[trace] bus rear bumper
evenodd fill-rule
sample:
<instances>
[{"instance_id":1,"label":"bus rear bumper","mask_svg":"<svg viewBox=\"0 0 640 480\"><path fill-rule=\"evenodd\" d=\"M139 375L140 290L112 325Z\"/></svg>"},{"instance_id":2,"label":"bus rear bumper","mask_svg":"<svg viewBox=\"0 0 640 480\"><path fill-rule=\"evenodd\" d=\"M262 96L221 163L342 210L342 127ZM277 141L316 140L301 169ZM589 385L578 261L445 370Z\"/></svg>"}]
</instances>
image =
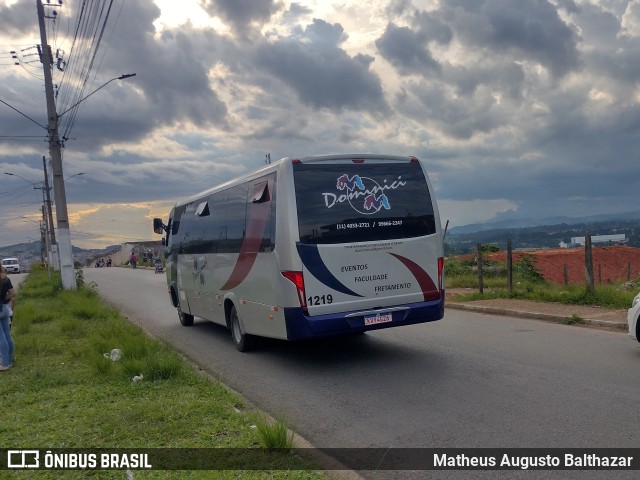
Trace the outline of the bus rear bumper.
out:
<instances>
[{"instance_id":1,"label":"bus rear bumper","mask_svg":"<svg viewBox=\"0 0 640 480\"><path fill-rule=\"evenodd\" d=\"M380 317L375 319L373 314L361 315L353 315L354 312L344 312L333 314L314 316L305 315L301 308L284 308L284 313L288 340L298 340L351 334L374 330L434 321L442 319L444 315L444 290L439 300L402 305L396 306L404 309L390 312L391 319L385 318L386 309L380 309ZM368 324L365 323L365 318L369 318Z\"/></svg>"}]
</instances>

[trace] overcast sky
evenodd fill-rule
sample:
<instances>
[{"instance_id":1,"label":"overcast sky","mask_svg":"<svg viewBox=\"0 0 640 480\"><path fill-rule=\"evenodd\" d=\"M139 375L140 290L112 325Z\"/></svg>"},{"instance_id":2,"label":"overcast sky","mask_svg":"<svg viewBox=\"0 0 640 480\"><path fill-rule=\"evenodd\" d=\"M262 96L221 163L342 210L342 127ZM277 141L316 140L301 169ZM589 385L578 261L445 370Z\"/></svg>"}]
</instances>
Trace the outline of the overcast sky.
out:
<instances>
[{"instance_id":1,"label":"overcast sky","mask_svg":"<svg viewBox=\"0 0 640 480\"><path fill-rule=\"evenodd\" d=\"M513 216L535 218L560 215L575 216L640 210L640 0L336 0L180 0L115 0L85 94L123 73L137 73L136 77L112 82L81 104L63 153L64 177L86 172L66 182L73 245L98 247L143 239L157 239L150 229L153 215L166 218L172 202L234 176L262 166L267 152L272 158L348 152L414 155L426 160L444 221L456 226ZM46 126L44 80L34 47L40 41L34 0L0 0L0 99ZM36 182L43 179L42 156L49 154L43 128L0 102L0 169ZM16 176L0 175L1 220L0 247L37 237L41 192ZM48 21L49 43L70 62L85 61L71 48L79 0L66 0L54 21ZM65 82L62 72L54 68L54 81ZM9 51L18 51L20 66L15 66Z\"/></svg>"}]
</instances>

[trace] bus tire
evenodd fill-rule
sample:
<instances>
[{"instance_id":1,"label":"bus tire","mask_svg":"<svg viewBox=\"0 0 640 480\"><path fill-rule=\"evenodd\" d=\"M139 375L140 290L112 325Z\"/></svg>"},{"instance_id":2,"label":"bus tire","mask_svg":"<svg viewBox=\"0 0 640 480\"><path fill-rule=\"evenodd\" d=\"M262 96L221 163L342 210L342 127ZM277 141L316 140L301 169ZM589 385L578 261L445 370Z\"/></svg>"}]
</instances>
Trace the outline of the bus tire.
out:
<instances>
[{"instance_id":1,"label":"bus tire","mask_svg":"<svg viewBox=\"0 0 640 480\"><path fill-rule=\"evenodd\" d=\"M182 326L192 326L194 322L194 316L189 314L184 313L180 308L179 305L177 308L179 320Z\"/></svg>"},{"instance_id":2,"label":"bus tire","mask_svg":"<svg viewBox=\"0 0 640 480\"><path fill-rule=\"evenodd\" d=\"M243 352L251 350L255 345L255 337L252 336L243 332L238 314L235 306L232 306L229 313L229 322L231 330L231 335L235 346L238 351Z\"/></svg>"}]
</instances>

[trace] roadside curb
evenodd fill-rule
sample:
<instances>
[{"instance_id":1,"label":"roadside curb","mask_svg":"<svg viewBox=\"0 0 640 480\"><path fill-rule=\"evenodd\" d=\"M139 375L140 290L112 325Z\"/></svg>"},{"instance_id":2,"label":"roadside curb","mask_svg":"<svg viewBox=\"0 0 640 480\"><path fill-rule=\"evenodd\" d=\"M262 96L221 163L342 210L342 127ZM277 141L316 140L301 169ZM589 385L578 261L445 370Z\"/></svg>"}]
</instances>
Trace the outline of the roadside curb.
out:
<instances>
[{"instance_id":1,"label":"roadside curb","mask_svg":"<svg viewBox=\"0 0 640 480\"><path fill-rule=\"evenodd\" d=\"M522 318L527 318L556 323L567 323L567 317L563 316L541 313L526 311L521 311L495 307L477 305L473 305L468 303L459 303L449 301L446 305L447 308L477 312L478 313L508 316L512 316ZM627 331L627 324L623 322L606 320L593 318L583 318L581 323L575 325L584 325L618 330Z\"/></svg>"}]
</instances>

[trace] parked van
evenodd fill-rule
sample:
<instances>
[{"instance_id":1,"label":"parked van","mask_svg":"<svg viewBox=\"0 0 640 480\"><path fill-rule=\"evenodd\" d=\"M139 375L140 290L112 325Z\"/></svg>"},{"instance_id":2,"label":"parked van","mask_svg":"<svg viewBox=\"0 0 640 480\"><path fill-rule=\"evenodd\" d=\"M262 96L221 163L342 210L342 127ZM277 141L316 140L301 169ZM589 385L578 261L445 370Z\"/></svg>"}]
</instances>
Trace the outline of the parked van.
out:
<instances>
[{"instance_id":1,"label":"parked van","mask_svg":"<svg viewBox=\"0 0 640 480\"><path fill-rule=\"evenodd\" d=\"M257 171L177 202L166 224L159 218L154 219L154 232L166 235L165 249L167 282L171 300L183 325L188 326L198 317L228 326L237 349L242 351L250 348L256 336L293 340L339 335L439 320L444 316L444 273L443 234L436 202L424 163L416 158L378 155L335 155L322 157L284 158Z\"/></svg>"},{"instance_id":2,"label":"parked van","mask_svg":"<svg viewBox=\"0 0 640 480\"><path fill-rule=\"evenodd\" d=\"M6 258L2 260L2 266L6 269L8 273L20 273L20 267L19 262L17 258Z\"/></svg>"}]
</instances>

